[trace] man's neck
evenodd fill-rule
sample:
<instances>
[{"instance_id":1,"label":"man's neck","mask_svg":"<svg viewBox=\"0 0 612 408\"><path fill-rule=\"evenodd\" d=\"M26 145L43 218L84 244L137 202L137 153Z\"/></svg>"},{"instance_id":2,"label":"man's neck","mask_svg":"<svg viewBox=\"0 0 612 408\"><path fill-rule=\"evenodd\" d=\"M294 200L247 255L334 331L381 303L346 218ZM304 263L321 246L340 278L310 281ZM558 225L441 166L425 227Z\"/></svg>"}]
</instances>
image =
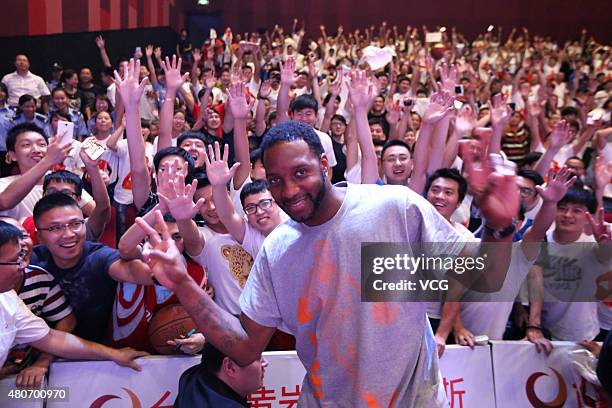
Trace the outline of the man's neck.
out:
<instances>
[{"instance_id":1,"label":"man's neck","mask_svg":"<svg viewBox=\"0 0 612 408\"><path fill-rule=\"evenodd\" d=\"M560 231L557 227L553 232L553 237L554 241L560 244L568 244L570 243L575 242L579 239L582 234L582 232L581 231L575 232L570 232Z\"/></svg>"},{"instance_id":2,"label":"man's neck","mask_svg":"<svg viewBox=\"0 0 612 408\"><path fill-rule=\"evenodd\" d=\"M207 224L207 226L214 232L220 234L227 234L228 232L227 228L221 223L216 224L211 225Z\"/></svg>"},{"instance_id":3,"label":"man's neck","mask_svg":"<svg viewBox=\"0 0 612 408\"><path fill-rule=\"evenodd\" d=\"M16 73L20 76L27 76L29 72L29 70L25 70L21 71L22 70L16 70Z\"/></svg>"},{"instance_id":4,"label":"man's neck","mask_svg":"<svg viewBox=\"0 0 612 408\"><path fill-rule=\"evenodd\" d=\"M81 259L82 255L82 251L81 250L81 254L74 258L69 260L65 260L56 258L52 253L51 255L56 267L60 269L68 269L72 268L78 264Z\"/></svg>"},{"instance_id":5,"label":"man's neck","mask_svg":"<svg viewBox=\"0 0 612 408\"><path fill-rule=\"evenodd\" d=\"M13 288L16 293L19 294L23 288L25 273L24 271L21 271L19 279L15 286Z\"/></svg>"}]
</instances>

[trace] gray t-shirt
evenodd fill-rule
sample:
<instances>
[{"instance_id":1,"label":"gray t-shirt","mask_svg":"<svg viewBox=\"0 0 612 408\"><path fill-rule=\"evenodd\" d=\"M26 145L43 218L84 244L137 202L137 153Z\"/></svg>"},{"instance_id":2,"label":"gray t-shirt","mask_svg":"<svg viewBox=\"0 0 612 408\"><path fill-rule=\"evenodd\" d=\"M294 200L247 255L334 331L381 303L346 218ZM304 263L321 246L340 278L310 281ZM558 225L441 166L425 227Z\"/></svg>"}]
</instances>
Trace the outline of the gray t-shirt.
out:
<instances>
[{"instance_id":1,"label":"gray t-shirt","mask_svg":"<svg viewBox=\"0 0 612 408\"><path fill-rule=\"evenodd\" d=\"M360 250L362 242L449 242L443 248L445 254L458 254L463 246L460 236L425 199L405 187L349 184L343 203L335 216L323 225L311 227L289 220L275 229L266 239L259 253L240 300L241 309L251 320L268 327L285 326L296 338L297 354L307 370L300 398L300 406L308 407L321 406L346 407L381 406L426 407L445 406L445 395L441 384L435 345L423 303L361 303L360 268Z\"/></svg>"}]
</instances>

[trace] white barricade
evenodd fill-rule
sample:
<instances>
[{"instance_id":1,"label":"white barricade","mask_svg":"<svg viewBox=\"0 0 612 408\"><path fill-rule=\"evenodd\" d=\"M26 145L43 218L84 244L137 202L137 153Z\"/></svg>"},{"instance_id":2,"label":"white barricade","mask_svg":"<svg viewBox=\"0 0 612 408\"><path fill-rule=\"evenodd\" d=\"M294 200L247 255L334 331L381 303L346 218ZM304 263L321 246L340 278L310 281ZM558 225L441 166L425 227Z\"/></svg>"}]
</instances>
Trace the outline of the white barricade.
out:
<instances>
[{"instance_id":1,"label":"white barricade","mask_svg":"<svg viewBox=\"0 0 612 408\"><path fill-rule=\"evenodd\" d=\"M495 407L493 375L490 346L478 346L473 349L456 345L447 346L440 362L440 368L443 378L446 395L451 408L486 407Z\"/></svg>"},{"instance_id":2,"label":"white barricade","mask_svg":"<svg viewBox=\"0 0 612 408\"><path fill-rule=\"evenodd\" d=\"M543 352L537 353L535 346L531 343L526 341L492 341L492 355L495 383L496 407L501 408L530 407L562 407L567 408L580 407L579 397L569 363L568 352L579 347L574 342L553 342L553 352L548 356Z\"/></svg>"}]
</instances>

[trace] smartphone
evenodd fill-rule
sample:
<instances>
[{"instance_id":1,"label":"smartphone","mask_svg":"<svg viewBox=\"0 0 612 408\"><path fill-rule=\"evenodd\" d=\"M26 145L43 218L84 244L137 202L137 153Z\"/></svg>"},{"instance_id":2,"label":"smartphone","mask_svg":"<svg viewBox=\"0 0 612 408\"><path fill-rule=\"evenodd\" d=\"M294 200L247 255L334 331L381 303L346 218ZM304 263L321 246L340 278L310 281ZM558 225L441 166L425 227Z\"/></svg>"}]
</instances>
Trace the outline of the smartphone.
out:
<instances>
[{"instance_id":1,"label":"smartphone","mask_svg":"<svg viewBox=\"0 0 612 408\"><path fill-rule=\"evenodd\" d=\"M86 154L93 160L97 160L101 155L105 153L106 149L94 141L92 137L84 142L81 148L84 149Z\"/></svg>"},{"instance_id":2,"label":"smartphone","mask_svg":"<svg viewBox=\"0 0 612 408\"><path fill-rule=\"evenodd\" d=\"M460 100L455 100L453 103L456 110L460 110L463 106L463 102L459 101Z\"/></svg>"},{"instance_id":3,"label":"smartphone","mask_svg":"<svg viewBox=\"0 0 612 408\"><path fill-rule=\"evenodd\" d=\"M56 135L62 137L61 144L65 144L73 140L74 140L74 123L66 121L59 120L58 122Z\"/></svg>"},{"instance_id":4,"label":"smartphone","mask_svg":"<svg viewBox=\"0 0 612 408\"><path fill-rule=\"evenodd\" d=\"M455 86L455 93L458 95L464 95L464 86L460 84Z\"/></svg>"}]
</instances>

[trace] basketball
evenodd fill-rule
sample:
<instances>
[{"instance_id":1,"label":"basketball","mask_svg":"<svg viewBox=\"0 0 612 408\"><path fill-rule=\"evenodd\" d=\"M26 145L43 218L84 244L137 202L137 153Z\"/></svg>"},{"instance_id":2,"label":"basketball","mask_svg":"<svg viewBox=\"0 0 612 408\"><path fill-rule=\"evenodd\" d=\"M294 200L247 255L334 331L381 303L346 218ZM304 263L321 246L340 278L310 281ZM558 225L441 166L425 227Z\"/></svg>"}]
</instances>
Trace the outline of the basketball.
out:
<instances>
[{"instance_id":1,"label":"basketball","mask_svg":"<svg viewBox=\"0 0 612 408\"><path fill-rule=\"evenodd\" d=\"M444 57L444 53L446 49L443 43L436 43L436 44L432 46L430 52L433 59L438 60Z\"/></svg>"},{"instance_id":2,"label":"basketball","mask_svg":"<svg viewBox=\"0 0 612 408\"><path fill-rule=\"evenodd\" d=\"M190 330L198 328L180 304L171 304L159 310L153 317L149 323L148 328L148 334L149 340L152 346L158 353L166 355L173 354L183 354L180 350L175 351L174 346L166 344L168 340L173 340L183 335L187 335Z\"/></svg>"}]
</instances>

